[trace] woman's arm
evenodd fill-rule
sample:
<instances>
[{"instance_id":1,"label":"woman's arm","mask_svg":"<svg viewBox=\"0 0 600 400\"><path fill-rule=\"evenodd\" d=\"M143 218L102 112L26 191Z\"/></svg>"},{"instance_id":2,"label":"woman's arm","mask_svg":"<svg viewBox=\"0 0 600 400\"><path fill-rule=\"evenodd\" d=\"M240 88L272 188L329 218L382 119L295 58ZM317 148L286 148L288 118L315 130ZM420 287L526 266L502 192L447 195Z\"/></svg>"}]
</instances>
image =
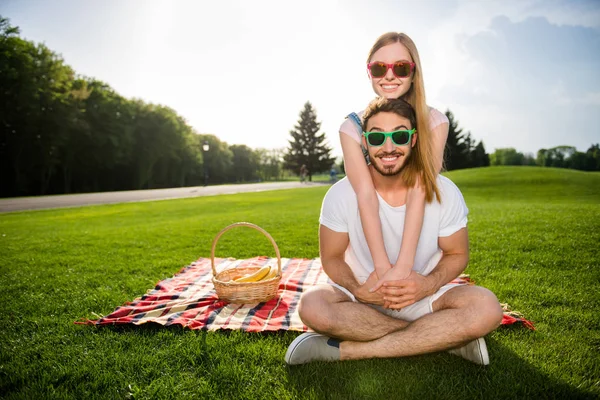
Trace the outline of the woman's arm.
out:
<instances>
[{"instance_id":1,"label":"woman's arm","mask_svg":"<svg viewBox=\"0 0 600 400\"><path fill-rule=\"evenodd\" d=\"M379 216L379 204L371 176L360 146L352 137L345 133L340 132L340 138L344 159L344 164L346 175L357 197L360 216L361 221L366 240L374 263L374 267L378 277L382 277L391 267L390 261L384 246L380 217Z\"/></svg>"},{"instance_id":2,"label":"woman's arm","mask_svg":"<svg viewBox=\"0 0 600 400\"><path fill-rule=\"evenodd\" d=\"M411 277L407 280L399 282L388 282L380 292L387 298L386 304L390 304L389 308L394 309L401 309L437 292L442 286L450 282L461 274L467 266L469 258L468 234L466 226L448 237L438 237L438 244L443 253L442 257L435 268L426 277L411 270Z\"/></svg>"},{"instance_id":3,"label":"woman's arm","mask_svg":"<svg viewBox=\"0 0 600 400\"><path fill-rule=\"evenodd\" d=\"M402 241L399 254L393 269L398 269L394 277L396 279L402 279L408 276L413 266L417 247L423 223L425 206L425 192L420 185L420 180L418 179L414 187L408 189L406 205L406 210L403 233Z\"/></svg>"},{"instance_id":4,"label":"woman's arm","mask_svg":"<svg viewBox=\"0 0 600 400\"><path fill-rule=\"evenodd\" d=\"M401 247L398 258L394 266L405 272L404 275L408 275L413 266L417 247L423 223L425 204L425 192L420 184L420 180L417 179L416 185L408 190L406 208L406 216ZM448 134L449 123L441 123L432 130L432 146L436 175L442 170L444 150Z\"/></svg>"},{"instance_id":5,"label":"woman's arm","mask_svg":"<svg viewBox=\"0 0 600 400\"><path fill-rule=\"evenodd\" d=\"M347 232L336 232L320 224L319 233L320 256L323 269L332 281L341 286L347 289L361 302L382 305L384 303L382 294L378 293L372 293L368 290L371 284L376 282L373 272L364 284L358 282L349 265L345 262L344 255L345 251L349 244L349 236Z\"/></svg>"},{"instance_id":6,"label":"woman's arm","mask_svg":"<svg viewBox=\"0 0 600 400\"><path fill-rule=\"evenodd\" d=\"M425 192L420 184L420 180L417 179L416 185L408 190L406 206L406 214L400 251L396 262L393 267L372 289L376 290L381 286L384 281L397 280L408 278L414 264L418 242L420 236L423 223L425 204ZM432 147L436 172L440 173L443 163L443 155L448 133L449 124L446 121L437 125L432 131ZM386 303L385 307L389 307L390 303Z\"/></svg>"},{"instance_id":7,"label":"woman's arm","mask_svg":"<svg viewBox=\"0 0 600 400\"><path fill-rule=\"evenodd\" d=\"M435 166L437 175L441 172L443 165L444 152L447 140L449 128L449 122L443 122L438 125L432 129L432 149L434 157Z\"/></svg>"}]
</instances>

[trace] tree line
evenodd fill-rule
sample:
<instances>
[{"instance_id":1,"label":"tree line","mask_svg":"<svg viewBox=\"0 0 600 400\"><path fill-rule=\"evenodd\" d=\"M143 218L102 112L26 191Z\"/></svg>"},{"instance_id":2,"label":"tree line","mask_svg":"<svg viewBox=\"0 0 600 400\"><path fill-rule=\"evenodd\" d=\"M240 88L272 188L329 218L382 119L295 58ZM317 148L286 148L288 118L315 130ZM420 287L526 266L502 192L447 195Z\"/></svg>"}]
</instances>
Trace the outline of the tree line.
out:
<instances>
[{"instance_id":1,"label":"tree line","mask_svg":"<svg viewBox=\"0 0 600 400\"><path fill-rule=\"evenodd\" d=\"M453 114L449 110L445 113L449 120L449 132L444 157L444 166L446 170L503 165L523 165L574 169L586 171L600 171L600 144L594 144L585 152L579 152L574 146L558 146L548 149L539 149L536 156L529 154L524 154L513 148L504 148L496 149L492 154L487 154L482 141L475 142L471 136L470 132L463 132Z\"/></svg>"},{"instance_id":2,"label":"tree line","mask_svg":"<svg viewBox=\"0 0 600 400\"><path fill-rule=\"evenodd\" d=\"M214 134L199 134L171 108L137 99L126 99L102 81L77 74L61 57L43 45L19 38L19 29L0 16L0 197L159 188L242 182L251 182L283 179L285 175L297 175L302 165L306 166L310 179L314 173L329 172L335 163L313 106L308 101L300 112L298 122L290 132L289 148L283 149L254 149L238 144L229 145ZM449 109L446 114L450 122L445 158L445 170L498 165L538 165L600 171L600 150L596 144L585 153L577 152L574 147L562 146L551 149L541 149L535 159L511 149L499 149L490 155L486 153L483 142L474 140L469 132L464 132ZM343 161L339 168L343 172Z\"/></svg>"},{"instance_id":3,"label":"tree line","mask_svg":"<svg viewBox=\"0 0 600 400\"><path fill-rule=\"evenodd\" d=\"M585 171L600 171L600 144L593 144L588 148L586 152L579 152L574 146L558 146L548 149L540 149L535 157L531 154L524 154L513 148L508 148L496 149L494 153L490 155L491 165L525 165L573 169Z\"/></svg>"},{"instance_id":4,"label":"tree line","mask_svg":"<svg viewBox=\"0 0 600 400\"><path fill-rule=\"evenodd\" d=\"M325 134L315 135L321 124L308 126L310 134L317 137L304 143L301 155L291 146L285 159L286 149L252 149L244 145L229 145L213 134L198 134L171 108L134 99L127 99L117 93L107 84L96 79L79 75L58 55L45 46L19 38L19 28L10 25L9 20L0 15L0 134L0 197L66 193L142 189L283 179L286 169L297 172L302 164L308 164L312 173L327 171L333 162L329 148L323 143ZM308 109L316 119L315 109L308 102L303 113ZM292 133L303 127L296 126Z\"/></svg>"}]
</instances>

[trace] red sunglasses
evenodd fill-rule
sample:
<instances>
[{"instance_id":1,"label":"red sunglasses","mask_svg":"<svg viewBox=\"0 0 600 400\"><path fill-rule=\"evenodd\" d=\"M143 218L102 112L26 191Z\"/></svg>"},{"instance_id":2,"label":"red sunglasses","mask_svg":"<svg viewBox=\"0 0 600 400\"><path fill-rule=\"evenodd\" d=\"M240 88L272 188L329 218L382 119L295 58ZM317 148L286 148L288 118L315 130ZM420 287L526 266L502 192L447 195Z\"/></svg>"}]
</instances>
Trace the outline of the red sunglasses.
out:
<instances>
[{"instance_id":1,"label":"red sunglasses","mask_svg":"<svg viewBox=\"0 0 600 400\"><path fill-rule=\"evenodd\" d=\"M383 63L383 62L376 61L367 64L367 67L372 78L380 78L384 77L387 73L388 69L391 69L394 75L399 78L405 78L410 76L414 70L415 64L411 62L405 61L398 61L392 64Z\"/></svg>"}]
</instances>

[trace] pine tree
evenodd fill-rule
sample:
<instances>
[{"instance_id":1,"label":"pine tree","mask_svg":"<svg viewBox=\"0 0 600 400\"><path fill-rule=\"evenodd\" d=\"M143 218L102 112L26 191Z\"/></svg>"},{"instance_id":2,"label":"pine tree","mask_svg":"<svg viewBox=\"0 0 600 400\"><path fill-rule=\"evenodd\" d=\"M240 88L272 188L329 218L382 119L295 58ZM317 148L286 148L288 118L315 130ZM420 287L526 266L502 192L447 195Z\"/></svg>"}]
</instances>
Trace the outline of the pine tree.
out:
<instances>
[{"instance_id":1,"label":"pine tree","mask_svg":"<svg viewBox=\"0 0 600 400\"><path fill-rule=\"evenodd\" d=\"M445 114L449 120L449 131L444 156L444 163L445 169L449 171L457 169L464 168L468 166L467 162L469 157L470 150L468 146L470 142L470 134L463 136L463 129L458 127L458 123L454 118L454 116L450 110L447 110ZM465 138L469 141L469 143L465 143Z\"/></svg>"},{"instance_id":2,"label":"pine tree","mask_svg":"<svg viewBox=\"0 0 600 400\"><path fill-rule=\"evenodd\" d=\"M306 102L303 109L300 113L300 117L298 122L290 132L292 139L288 141L290 146L284 156L284 162L285 168L299 173L302 164L307 166L308 170L309 181L314 173L329 171L335 160L331 155L332 150L325 142L325 133L318 134L321 124L317 119L316 112L310 102Z\"/></svg>"},{"instance_id":3,"label":"pine tree","mask_svg":"<svg viewBox=\"0 0 600 400\"><path fill-rule=\"evenodd\" d=\"M588 169L586 170L593 171L600 171L600 145L598 144L594 144L586 151L586 155L588 159Z\"/></svg>"},{"instance_id":4,"label":"pine tree","mask_svg":"<svg viewBox=\"0 0 600 400\"><path fill-rule=\"evenodd\" d=\"M490 162L489 155L486 153L484 145L482 141L479 142L475 147L471 153L472 167L482 167L489 166Z\"/></svg>"}]
</instances>

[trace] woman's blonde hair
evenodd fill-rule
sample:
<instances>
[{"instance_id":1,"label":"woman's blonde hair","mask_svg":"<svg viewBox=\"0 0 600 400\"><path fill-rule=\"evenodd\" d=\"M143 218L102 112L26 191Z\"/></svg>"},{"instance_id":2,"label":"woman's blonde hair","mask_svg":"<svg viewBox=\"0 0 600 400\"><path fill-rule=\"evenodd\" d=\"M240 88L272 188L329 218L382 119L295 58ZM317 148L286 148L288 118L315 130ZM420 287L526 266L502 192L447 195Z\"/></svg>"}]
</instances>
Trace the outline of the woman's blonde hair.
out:
<instances>
[{"instance_id":1,"label":"woman's blonde hair","mask_svg":"<svg viewBox=\"0 0 600 400\"><path fill-rule=\"evenodd\" d=\"M417 161L409 164L402 172L402 177L405 183L410 187L414 186L417 182L417 178L420 178L420 186L424 189L426 202L433 201L434 193L439 202L440 196L436 181L437 174L432 144L432 134L429 121L430 110L426 103L424 84L420 60L416 46L410 37L404 33L388 32L378 38L368 54L367 63L371 62L374 53L385 46L396 43L400 43L406 47L415 65L411 88L401 97L415 109L418 133L417 147L419 156Z\"/></svg>"}]
</instances>

